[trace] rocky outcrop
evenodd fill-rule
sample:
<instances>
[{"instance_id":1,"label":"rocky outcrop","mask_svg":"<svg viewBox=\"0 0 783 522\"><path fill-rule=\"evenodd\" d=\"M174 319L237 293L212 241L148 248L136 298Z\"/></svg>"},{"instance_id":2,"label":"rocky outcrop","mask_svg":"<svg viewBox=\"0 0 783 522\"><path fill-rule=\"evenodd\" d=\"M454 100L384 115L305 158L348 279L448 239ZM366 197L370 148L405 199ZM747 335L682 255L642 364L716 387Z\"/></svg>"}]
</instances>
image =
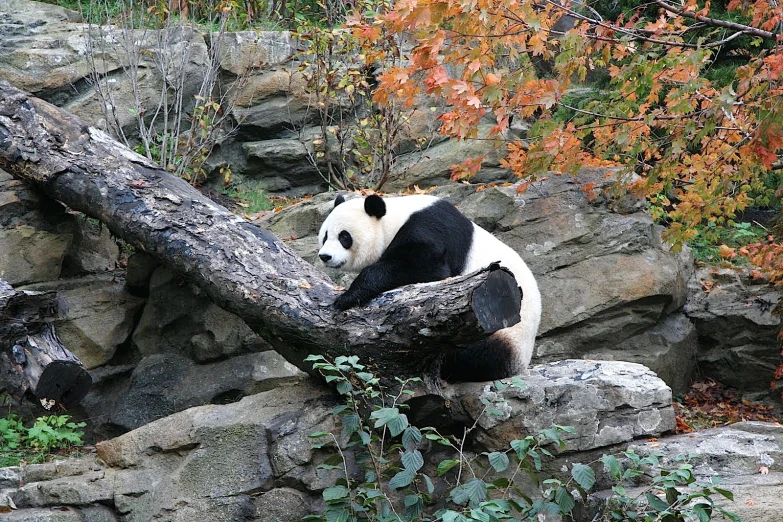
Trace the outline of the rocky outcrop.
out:
<instances>
[{"instance_id":1,"label":"rocky outcrop","mask_svg":"<svg viewBox=\"0 0 783 522\"><path fill-rule=\"evenodd\" d=\"M689 284L688 301L683 310L695 325L699 340L698 364L702 373L728 386L748 392L767 394L776 369L781 361L777 338L781 319L773 313L780 299L780 293L764 281L751 278L748 270L732 269L701 268Z\"/></svg>"},{"instance_id":2,"label":"rocky outcrop","mask_svg":"<svg viewBox=\"0 0 783 522\"><path fill-rule=\"evenodd\" d=\"M98 445L97 456L55 463L8 469L0 496L11 498L21 514L37 515L43 507L61 506L62 512L87 517L85 510L96 509L109 520L141 521L148 520L202 522L220 520L287 522L322 509L321 491L334 485L345 472L341 469L319 469L329 452L315 448L308 434L336 429L330 413L336 404L332 390L309 378L292 386L283 386L245 398L234 404L200 406L166 417ZM569 450L594 448L633 440L634 436L656 434L672 428L671 391L645 367L626 363L587 363L583 361L569 361L533 368L527 391L506 393L505 415L497 421L483 421L482 406L475 407L476 387L467 385L449 391L470 423L479 418L482 434L481 443L506 448L511 441L549 426L549 420L578 421L577 433L567 441ZM551 419L532 415L544 402L561 404ZM613 426L634 407L642 412L629 429ZM484 395L495 403L500 396L488 390ZM599 423L576 417L589 412L594 417ZM653 411L658 412L658 422L651 421ZM151 390L149 400L161 396ZM568 413L569 400L575 409Z\"/></svg>"}]
</instances>

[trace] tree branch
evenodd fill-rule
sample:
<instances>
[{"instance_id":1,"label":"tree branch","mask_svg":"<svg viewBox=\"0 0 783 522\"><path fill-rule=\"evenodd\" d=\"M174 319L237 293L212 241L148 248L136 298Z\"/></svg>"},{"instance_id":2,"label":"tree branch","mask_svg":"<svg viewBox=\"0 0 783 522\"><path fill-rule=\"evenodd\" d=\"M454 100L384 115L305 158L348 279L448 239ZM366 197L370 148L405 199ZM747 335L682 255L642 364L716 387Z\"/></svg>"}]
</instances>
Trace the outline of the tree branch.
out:
<instances>
[{"instance_id":1,"label":"tree branch","mask_svg":"<svg viewBox=\"0 0 783 522\"><path fill-rule=\"evenodd\" d=\"M338 293L331 280L295 254L270 232L262 230L203 196L197 190L73 116L4 82L0 82L0 166L15 176L39 187L43 192L74 209L101 220L117 236L140 249L153 254L200 286L213 301L243 318L253 330L269 341L278 352L304 370L310 370L302 361L307 354L343 355L356 354L393 376L421 375L425 362L436 364L443 351L486 337L493 329L492 323L479 318L483 304L472 299L473 291L498 276L516 288L514 277L504 270L491 269L441 282L405 287L385 294L363 308L337 314L331 306ZM518 321L519 301L507 304L510 316L496 319L513 324Z\"/></svg>"},{"instance_id":2,"label":"tree branch","mask_svg":"<svg viewBox=\"0 0 783 522\"><path fill-rule=\"evenodd\" d=\"M669 12L693 19L712 26L727 28L738 32L776 41L777 35L774 33L742 24L737 23L704 16L692 11L688 11L669 4L662 0L654 0L656 4Z\"/></svg>"}]
</instances>

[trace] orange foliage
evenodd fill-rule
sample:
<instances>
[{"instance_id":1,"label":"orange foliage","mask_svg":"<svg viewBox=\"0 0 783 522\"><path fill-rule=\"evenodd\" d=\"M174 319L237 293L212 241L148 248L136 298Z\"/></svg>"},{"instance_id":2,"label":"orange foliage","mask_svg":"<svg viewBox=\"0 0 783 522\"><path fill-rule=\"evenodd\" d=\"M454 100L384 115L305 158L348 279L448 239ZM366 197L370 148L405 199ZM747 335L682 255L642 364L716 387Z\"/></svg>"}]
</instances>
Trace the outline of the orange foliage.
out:
<instances>
[{"instance_id":1,"label":"orange foliage","mask_svg":"<svg viewBox=\"0 0 783 522\"><path fill-rule=\"evenodd\" d=\"M752 203L747 187L781 165L783 137L783 40L773 32L783 20L783 4L766 0L730 0L728 10L741 12L751 23L716 26L709 2L690 1L655 13L646 2L631 16L607 20L571 11L568 2L540 2L536 0L399 0L392 9L372 22L356 23L351 27L370 44L381 24L384 31L412 44L402 66L382 72L375 97L382 104L392 98L410 107L422 93L440 99L448 109L440 116L441 132L462 139L475 138L480 121L490 115L496 121L489 138L505 137L507 155L502 165L528 181L547 172L570 173L585 165L618 165L636 179L632 188L638 193L673 202L657 213L667 213L671 224L666 237L676 245L693 237L695 225L714 216L732 216ZM710 68L723 39L733 38L741 32L767 43L736 70L736 81L724 87L713 85L703 74ZM607 70L612 85L582 107L572 107L565 100L575 81L581 82L590 71ZM508 131L512 118L528 119L534 123L525 141L512 138ZM551 64L552 76L543 78L533 65L539 59ZM692 37L695 22L720 29L702 33L698 41ZM554 28L567 15L578 20L570 29ZM458 177L473 173L476 162L455 169Z\"/></svg>"}]
</instances>

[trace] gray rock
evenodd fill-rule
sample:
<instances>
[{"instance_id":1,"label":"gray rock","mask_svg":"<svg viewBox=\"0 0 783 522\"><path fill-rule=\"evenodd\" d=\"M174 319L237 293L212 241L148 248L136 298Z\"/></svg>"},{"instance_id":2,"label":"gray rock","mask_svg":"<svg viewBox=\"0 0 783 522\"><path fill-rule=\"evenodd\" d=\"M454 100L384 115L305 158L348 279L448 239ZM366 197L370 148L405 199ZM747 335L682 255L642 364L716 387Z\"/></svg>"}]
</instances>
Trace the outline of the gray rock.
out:
<instances>
[{"instance_id":1,"label":"gray rock","mask_svg":"<svg viewBox=\"0 0 783 522\"><path fill-rule=\"evenodd\" d=\"M187 358L174 354L156 354L143 358L133 371L127 386L120 382L93 392L85 399L86 405L92 405L93 424L104 422L129 430L190 407L216 402L229 401L284 385L300 382L306 375L273 351L264 352L232 357L223 361L200 365Z\"/></svg>"},{"instance_id":2,"label":"gray rock","mask_svg":"<svg viewBox=\"0 0 783 522\"><path fill-rule=\"evenodd\" d=\"M232 115L240 125L241 131L258 139L277 138L289 133L290 129L300 126L315 118L315 112L310 106L305 90L305 82L301 74L293 72L287 67L278 67L270 70L262 71L247 78L239 88L232 111Z\"/></svg>"},{"instance_id":3,"label":"gray rock","mask_svg":"<svg viewBox=\"0 0 783 522\"><path fill-rule=\"evenodd\" d=\"M128 259L126 271L126 287L131 294L145 297L149 295L149 283L155 270L161 263L155 256L139 251L132 254Z\"/></svg>"},{"instance_id":4,"label":"gray rock","mask_svg":"<svg viewBox=\"0 0 783 522\"><path fill-rule=\"evenodd\" d=\"M154 271L150 283L150 295L132 338L134 343L143 355L162 353L179 354L200 362L210 361L227 356L270 349L268 344L252 331L240 318L216 306L195 287L183 281L167 268L159 267Z\"/></svg>"},{"instance_id":5,"label":"gray rock","mask_svg":"<svg viewBox=\"0 0 783 522\"><path fill-rule=\"evenodd\" d=\"M3 514L3 520L10 522L86 522L80 510L73 507L64 507L56 510L49 508L41 508L14 510Z\"/></svg>"},{"instance_id":6,"label":"gray rock","mask_svg":"<svg viewBox=\"0 0 783 522\"><path fill-rule=\"evenodd\" d=\"M244 176L260 180L267 191L274 192L286 191L296 187L307 187L314 192L319 192L327 185L319 172L326 172L326 165L321 162L321 166L317 168L311 163L308 154L315 155L311 146L309 150L307 143L296 139L271 139L263 141L243 143L243 149L247 157L247 165Z\"/></svg>"},{"instance_id":7,"label":"gray rock","mask_svg":"<svg viewBox=\"0 0 783 522\"><path fill-rule=\"evenodd\" d=\"M505 180L510 180L515 177L508 171L497 169L500 160L502 156L502 147L498 147L493 141L484 139L491 125L480 125L478 133L480 139L469 139L460 141L453 139L438 143L427 149L400 156L392 169L392 173L384 189L388 191L402 191L417 186L424 188L446 184L450 178L451 165L458 164L470 158L484 155L483 167L496 169L491 172L492 181ZM477 183L485 182L489 179L477 178Z\"/></svg>"},{"instance_id":8,"label":"gray rock","mask_svg":"<svg viewBox=\"0 0 783 522\"><path fill-rule=\"evenodd\" d=\"M56 323L57 332L63 344L77 356L88 370L106 363L113 357L117 348L129 338L137 317L145 300L130 294L124 289L124 281L117 275L104 274L31 285L28 289L56 291L66 301L68 312L65 318Z\"/></svg>"},{"instance_id":9,"label":"gray rock","mask_svg":"<svg viewBox=\"0 0 783 522\"><path fill-rule=\"evenodd\" d=\"M689 389L692 381L691 369L695 368L697 352L699 347L697 331L691 321L684 314L674 313L667 316L651 328L634 337L627 339L609 351L601 348L585 353L585 357L590 359L621 360L643 364L652 370L670 387L674 395L685 395Z\"/></svg>"},{"instance_id":10,"label":"gray rock","mask_svg":"<svg viewBox=\"0 0 783 522\"><path fill-rule=\"evenodd\" d=\"M257 69L268 66L280 64L290 59L296 51L295 44L289 31L245 31L220 34L212 32L211 43L220 49L220 65L222 69L238 76L246 75Z\"/></svg>"},{"instance_id":11,"label":"gray rock","mask_svg":"<svg viewBox=\"0 0 783 522\"><path fill-rule=\"evenodd\" d=\"M73 240L64 261L64 275L69 276L87 273L98 273L113 270L119 257L119 248L108 229L91 220L80 218L74 220L73 233Z\"/></svg>"},{"instance_id":12,"label":"gray rock","mask_svg":"<svg viewBox=\"0 0 783 522\"><path fill-rule=\"evenodd\" d=\"M0 244L4 246L0 252L0 277L12 285L16 285L57 279L61 272L63 260L70 247L72 239L71 234L50 233L44 230L40 230L28 225L19 225L12 228L0 229Z\"/></svg>"},{"instance_id":13,"label":"gray rock","mask_svg":"<svg viewBox=\"0 0 783 522\"><path fill-rule=\"evenodd\" d=\"M567 360L531 367L529 375L522 377L527 389L509 388L500 393L492 390L489 384L480 383L460 384L446 390L448 399L457 402L469 419L477 420L481 430L475 437L482 446L492 450L505 450L512 440L535 434L554 425L570 426L576 429L576 433L562 435L569 451L584 451L629 441L638 437L656 435L673 430L675 425L671 389L651 371L642 365L624 362ZM481 415L485 407L483 400L487 400L502 412L502 416ZM508 403L495 403L502 396Z\"/></svg>"},{"instance_id":14,"label":"gray rock","mask_svg":"<svg viewBox=\"0 0 783 522\"><path fill-rule=\"evenodd\" d=\"M781 321L772 313L780 298L779 291L770 285L752 279L747 270L731 269L699 269L689 284L688 302L684 308L685 313L694 323L701 341L698 362L701 373L727 385L747 392L769 393L769 384L780 361L777 336Z\"/></svg>"},{"instance_id":15,"label":"gray rock","mask_svg":"<svg viewBox=\"0 0 783 522\"><path fill-rule=\"evenodd\" d=\"M735 502L720 501L724 508L735 513L744 521L774 521L780 519L780 492L783 485L783 429L780 425L760 422L742 422L728 426L669 437L657 441L632 445L631 449L641 455L657 452L664 454L663 464L675 467L681 463L674 460L677 455L690 456L689 463L693 465L694 474L704 480L719 478L721 487L732 492Z\"/></svg>"}]
</instances>

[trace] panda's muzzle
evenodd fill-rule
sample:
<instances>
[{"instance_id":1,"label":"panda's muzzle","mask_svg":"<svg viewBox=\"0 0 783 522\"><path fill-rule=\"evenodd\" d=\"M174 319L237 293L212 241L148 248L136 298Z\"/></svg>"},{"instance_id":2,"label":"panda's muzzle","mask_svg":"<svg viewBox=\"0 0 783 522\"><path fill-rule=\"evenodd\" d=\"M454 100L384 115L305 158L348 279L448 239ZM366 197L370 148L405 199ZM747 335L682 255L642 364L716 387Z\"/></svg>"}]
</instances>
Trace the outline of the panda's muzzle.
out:
<instances>
[{"instance_id":1,"label":"panda's muzzle","mask_svg":"<svg viewBox=\"0 0 783 522\"><path fill-rule=\"evenodd\" d=\"M345 261L336 262L332 260L332 256L328 254L319 254L319 257L324 264L331 268L338 268L342 267L345 263Z\"/></svg>"}]
</instances>

